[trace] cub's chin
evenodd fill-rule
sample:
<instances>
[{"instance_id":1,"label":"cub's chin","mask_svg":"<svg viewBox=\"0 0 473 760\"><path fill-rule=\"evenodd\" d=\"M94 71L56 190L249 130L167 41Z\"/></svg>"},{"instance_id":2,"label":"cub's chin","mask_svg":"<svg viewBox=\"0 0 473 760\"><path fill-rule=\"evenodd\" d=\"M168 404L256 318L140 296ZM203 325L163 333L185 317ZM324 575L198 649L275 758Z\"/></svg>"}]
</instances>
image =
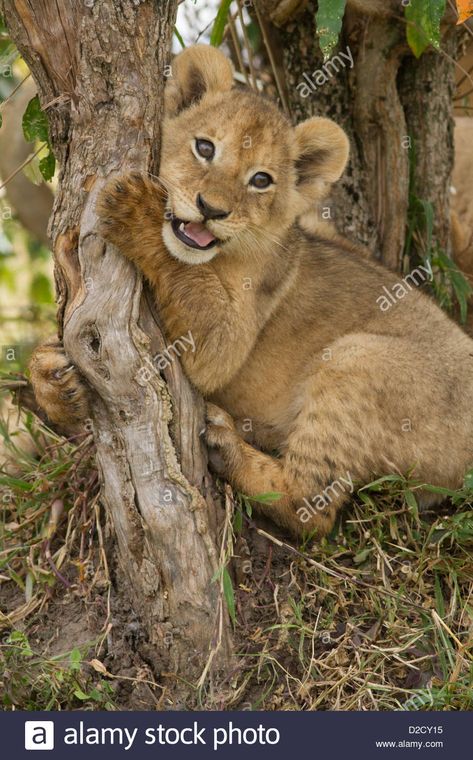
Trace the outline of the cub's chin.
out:
<instances>
[{"instance_id":1,"label":"cub's chin","mask_svg":"<svg viewBox=\"0 0 473 760\"><path fill-rule=\"evenodd\" d=\"M163 240L167 249L172 256L182 262L193 265L206 263L212 260L220 250L217 244L207 249L201 249L189 246L184 242L177 238L170 222L165 222L162 229Z\"/></svg>"}]
</instances>

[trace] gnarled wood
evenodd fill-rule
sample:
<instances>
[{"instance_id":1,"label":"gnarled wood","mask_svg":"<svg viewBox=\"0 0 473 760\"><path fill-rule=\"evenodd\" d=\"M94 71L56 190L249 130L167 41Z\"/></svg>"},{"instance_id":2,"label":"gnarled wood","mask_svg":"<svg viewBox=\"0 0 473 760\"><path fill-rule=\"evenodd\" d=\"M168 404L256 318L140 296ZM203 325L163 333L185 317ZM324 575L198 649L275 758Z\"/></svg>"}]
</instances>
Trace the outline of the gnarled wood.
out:
<instances>
[{"instance_id":1,"label":"gnarled wood","mask_svg":"<svg viewBox=\"0 0 473 760\"><path fill-rule=\"evenodd\" d=\"M110 174L135 168L157 174L163 87L176 7L175 0L140 4L127 0L102 0L90 4L73 0L4 0L0 5L13 38L30 67L37 84L42 104L50 117L52 142L61 165L60 184L50 225L59 298L59 316L65 348L93 389L93 426L103 486L103 498L113 518L121 564L134 608L147 627L156 671L173 671L190 679L199 677L214 641L217 621L221 630L220 665L229 657L230 645L218 585L211 580L217 566L216 507L210 493L206 459L199 434L203 426L203 407L175 361L162 378L154 367L150 355L166 345L148 301L143 295L141 278L125 258L97 237L94 205L97 194Z\"/></svg>"}]
</instances>

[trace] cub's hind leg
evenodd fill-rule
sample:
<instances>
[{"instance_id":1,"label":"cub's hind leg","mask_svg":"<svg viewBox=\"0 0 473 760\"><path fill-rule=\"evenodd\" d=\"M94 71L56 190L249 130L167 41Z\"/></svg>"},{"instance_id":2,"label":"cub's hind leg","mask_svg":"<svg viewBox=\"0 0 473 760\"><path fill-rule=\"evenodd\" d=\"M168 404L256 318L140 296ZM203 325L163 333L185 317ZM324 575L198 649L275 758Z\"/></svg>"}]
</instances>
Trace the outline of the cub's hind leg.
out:
<instances>
[{"instance_id":1,"label":"cub's hind leg","mask_svg":"<svg viewBox=\"0 0 473 760\"><path fill-rule=\"evenodd\" d=\"M349 479L344 487L342 480L337 484L331 479L330 468L320 452L307 455L303 445L300 450L295 441L281 458L273 457L254 448L241 438L228 414L213 404L208 404L206 440L210 450L210 463L219 475L226 478L237 490L251 498L272 492L281 496L266 503L255 502L255 508L292 533L298 536L314 532L319 538L332 530L338 512L349 496ZM320 494L320 499L315 507L310 500L313 495Z\"/></svg>"},{"instance_id":2,"label":"cub's hind leg","mask_svg":"<svg viewBox=\"0 0 473 760\"><path fill-rule=\"evenodd\" d=\"M300 407L280 448L280 458L274 458L254 449L239 436L229 416L210 406L208 444L218 451L222 466L220 471L236 488L251 497L270 491L282 493L281 499L262 506L263 511L277 522L297 534L316 532L319 536L330 532L339 511L358 485L365 484L378 475L412 471L414 477L440 485L443 463L442 453L447 437L442 427L444 439L431 435L433 419L424 414L412 392L416 375L422 374L423 349L406 345L402 339L370 335L349 335L334 344L330 361L316 361L303 386L293 391L301 397ZM424 404L434 403L424 389Z\"/></svg>"}]
</instances>

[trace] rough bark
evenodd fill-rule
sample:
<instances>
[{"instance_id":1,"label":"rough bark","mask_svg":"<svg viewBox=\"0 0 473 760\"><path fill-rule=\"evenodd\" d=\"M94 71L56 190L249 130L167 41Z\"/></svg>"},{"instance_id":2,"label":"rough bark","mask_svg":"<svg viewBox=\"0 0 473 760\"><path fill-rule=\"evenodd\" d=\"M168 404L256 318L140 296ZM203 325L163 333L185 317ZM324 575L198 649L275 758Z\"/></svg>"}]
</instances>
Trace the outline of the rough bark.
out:
<instances>
[{"instance_id":1,"label":"rough bark","mask_svg":"<svg viewBox=\"0 0 473 760\"><path fill-rule=\"evenodd\" d=\"M283 4L280 0L260 0L259 4L281 27L274 30L275 42L283 52L282 62L287 88L288 103L294 122L315 115L332 117L347 130L351 144L351 160L344 177L333 189L331 200L333 220L340 231L363 242L390 268L399 269L402 263L408 209L409 181L409 136L414 141L417 163L415 172L417 197L433 202L435 210L435 235L438 242L447 252L450 248L450 221L448 192L453 159L453 142L452 95L455 78L454 59L458 33L448 28L442 43L442 52L427 52L417 61L407 46L405 25L398 3L351 0L348 4L338 51L345 50L348 44L354 59L354 66L340 67L338 73L308 97L302 99L296 86L307 75L324 66L315 31L316 2Z\"/></svg>"},{"instance_id":2,"label":"rough bark","mask_svg":"<svg viewBox=\"0 0 473 760\"><path fill-rule=\"evenodd\" d=\"M94 203L98 192L110 174L133 168L157 174L163 89L176 7L175 0L141 4L128 0L103 0L87 3L76 0L3 0L0 5L11 35L32 71L43 105L49 116L53 146L61 167L59 188L50 225L56 268L60 328L66 350L93 390L93 426L105 505L112 515L120 563L135 610L147 629L156 673L169 672L194 680L199 676L211 651L219 647L218 661L222 667L230 655L228 628L217 583L211 580L217 567L217 511L211 495L206 458L199 434L203 427L203 407L175 361L162 378L149 357L166 345L152 306L142 289L141 278L128 261L96 235Z\"/></svg>"}]
</instances>

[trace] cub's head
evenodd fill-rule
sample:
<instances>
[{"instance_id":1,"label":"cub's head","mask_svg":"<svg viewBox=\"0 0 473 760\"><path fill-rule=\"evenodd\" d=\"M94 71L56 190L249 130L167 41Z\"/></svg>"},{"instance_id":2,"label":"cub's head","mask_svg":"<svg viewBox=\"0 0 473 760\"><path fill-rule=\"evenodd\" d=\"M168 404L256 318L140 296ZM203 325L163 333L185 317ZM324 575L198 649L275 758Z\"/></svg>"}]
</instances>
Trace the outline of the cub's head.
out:
<instances>
[{"instance_id":1,"label":"cub's head","mask_svg":"<svg viewBox=\"0 0 473 760\"><path fill-rule=\"evenodd\" d=\"M337 180L343 171L348 157L348 140L342 129L326 118L311 118L294 128L273 103L251 92L234 89L231 64L219 50L199 44L187 49L175 58L172 65L173 75L166 87L160 176L168 194L168 208L163 230L165 244L172 255L186 263L205 263L221 253L248 252L277 245L299 216L308 210L326 191L327 185Z\"/></svg>"}]
</instances>

